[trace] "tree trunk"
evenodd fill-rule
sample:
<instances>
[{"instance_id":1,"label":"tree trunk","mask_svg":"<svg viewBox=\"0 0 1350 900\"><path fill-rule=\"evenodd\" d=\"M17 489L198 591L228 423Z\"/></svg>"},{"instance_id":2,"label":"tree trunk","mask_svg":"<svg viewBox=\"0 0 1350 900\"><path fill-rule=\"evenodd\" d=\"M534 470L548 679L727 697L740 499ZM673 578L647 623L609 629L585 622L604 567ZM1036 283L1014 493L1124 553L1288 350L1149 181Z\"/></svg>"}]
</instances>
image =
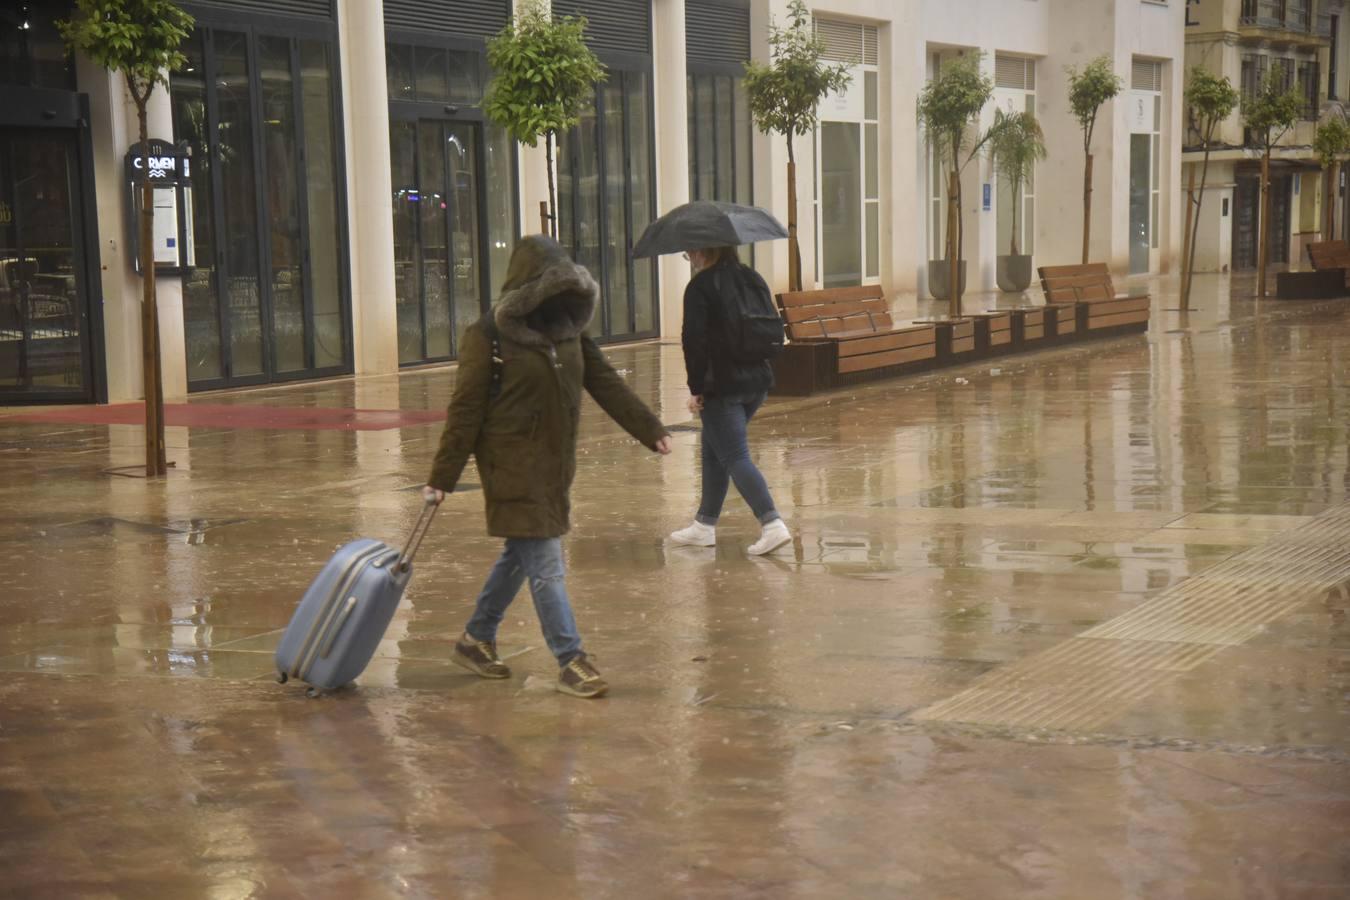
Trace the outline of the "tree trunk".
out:
<instances>
[{"instance_id":1,"label":"tree trunk","mask_svg":"<svg viewBox=\"0 0 1350 900\"><path fill-rule=\"evenodd\" d=\"M1258 253L1257 298L1263 300L1266 296L1266 285L1269 233L1269 171L1270 149L1268 144L1262 156L1260 175L1260 217L1258 233Z\"/></svg>"},{"instance_id":2,"label":"tree trunk","mask_svg":"<svg viewBox=\"0 0 1350 900\"><path fill-rule=\"evenodd\" d=\"M541 229L541 235L550 235L548 204L547 201L540 201L539 206L539 210Z\"/></svg>"},{"instance_id":3,"label":"tree trunk","mask_svg":"<svg viewBox=\"0 0 1350 900\"><path fill-rule=\"evenodd\" d=\"M548 222L545 232L555 240L559 239L559 230L557 218L557 204L554 165L554 133L550 131L545 134L546 148L546 156L548 203L547 216Z\"/></svg>"},{"instance_id":4,"label":"tree trunk","mask_svg":"<svg viewBox=\"0 0 1350 900\"><path fill-rule=\"evenodd\" d=\"M1339 176L1340 162L1332 162L1328 170L1326 229L1326 236L1324 240L1330 241L1335 239L1336 228L1337 208L1339 197Z\"/></svg>"},{"instance_id":5,"label":"tree trunk","mask_svg":"<svg viewBox=\"0 0 1350 900\"><path fill-rule=\"evenodd\" d=\"M146 477L156 477L167 473L167 466L163 412L163 395L159 367L159 345L153 238L154 190L148 175L148 150L147 93L145 97L136 96L140 144L139 150L143 161L141 173L141 208L139 220L140 265L143 285L142 330L143 391L145 396Z\"/></svg>"},{"instance_id":6,"label":"tree trunk","mask_svg":"<svg viewBox=\"0 0 1350 900\"><path fill-rule=\"evenodd\" d=\"M1019 232L1018 228L1019 220L1018 216L1021 204L1020 200L1021 186L1020 182L1014 182L1011 186L1012 215L1011 228L1010 256L1019 256Z\"/></svg>"},{"instance_id":7,"label":"tree trunk","mask_svg":"<svg viewBox=\"0 0 1350 900\"><path fill-rule=\"evenodd\" d=\"M1186 211L1181 258L1181 309L1188 310L1188 303L1192 264L1192 256L1193 224L1196 219L1195 168L1193 162L1189 167L1186 197Z\"/></svg>"},{"instance_id":8,"label":"tree trunk","mask_svg":"<svg viewBox=\"0 0 1350 900\"><path fill-rule=\"evenodd\" d=\"M1083 202L1083 225L1082 264L1087 264L1089 260L1091 217L1091 201L1092 187L1093 157L1092 153L1087 153L1085 159Z\"/></svg>"},{"instance_id":9,"label":"tree trunk","mask_svg":"<svg viewBox=\"0 0 1350 900\"><path fill-rule=\"evenodd\" d=\"M787 138L788 150L787 177L788 201L788 235L789 291L802 291L802 267L798 236L796 176L796 165L792 137L789 133Z\"/></svg>"},{"instance_id":10,"label":"tree trunk","mask_svg":"<svg viewBox=\"0 0 1350 900\"><path fill-rule=\"evenodd\" d=\"M948 216L946 242L949 271L948 291L949 295L949 316L959 318L961 309L960 282L959 238L958 234L960 211L960 174L954 167L949 175L948 198Z\"/></svg>"},{"instance_id":11,"label":"tree trunk","mask_svg":"<svg viewBox=\"0 0 1350 900\"><path fill-rule=\"evenodd\" d=\"M1186 275L1182 303L1182 309L1189 309L1189 301L1192 284L1200 223L1200 213L1203 207L1203 199L1207 184L1207 179L1210 151L1209 141L1206 141L1201 174L1199 190L1194 203L1194 221L1190 228L1188 239L1188 250L1186 260Z\"/></svg>"}]
</instances>

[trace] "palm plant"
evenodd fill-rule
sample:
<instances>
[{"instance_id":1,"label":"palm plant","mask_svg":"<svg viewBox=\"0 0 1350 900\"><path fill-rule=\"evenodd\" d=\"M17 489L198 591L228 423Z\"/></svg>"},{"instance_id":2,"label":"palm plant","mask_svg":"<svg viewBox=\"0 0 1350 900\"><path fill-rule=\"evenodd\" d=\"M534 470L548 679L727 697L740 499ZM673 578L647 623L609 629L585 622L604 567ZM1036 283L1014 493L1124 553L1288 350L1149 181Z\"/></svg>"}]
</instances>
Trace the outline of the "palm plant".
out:
<instances>
[{"instance_id":1,"label":"palm plant","mask_svg":"<svg viewBox=\"0 0 1350 900\"><path fill-rule=\"evenodd\" d=\"M1036 118L1029 112L1005 113L998 109L988 137L989 150L996 173L1009 184L1012 203L1012 230L1009 255L1019 256L1019 214L1022 203L1022 193L1024 186L1034 175L1036 163L1047 157L1044 133Z\"/></svg>"}]
</instances>

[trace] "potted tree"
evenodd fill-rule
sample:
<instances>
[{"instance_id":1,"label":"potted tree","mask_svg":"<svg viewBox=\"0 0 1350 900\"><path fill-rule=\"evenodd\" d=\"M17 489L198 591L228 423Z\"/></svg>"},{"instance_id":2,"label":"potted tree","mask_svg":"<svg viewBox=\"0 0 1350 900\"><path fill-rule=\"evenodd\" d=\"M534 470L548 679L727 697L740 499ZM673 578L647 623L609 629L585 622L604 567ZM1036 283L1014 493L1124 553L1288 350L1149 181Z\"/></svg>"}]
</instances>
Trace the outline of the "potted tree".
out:
<instances>
[{"instance_id":1,"label":"potted tree","mask_svg":"<svg viewBox=\"0 0 1350 900\"><path fill-rule=\"evenodd\" d=\"M579 123L583 111L594 98L596 85L606 78L605 68L583 40L587 20L583 17L554 18L543 0L524 0L512 21L487 42L487 57L494 74L484 97L483 110L488 119L504 128L515 140L534 148L541 136L545 139L548 193L544 232L558 239L557 202L553 158L559 135Z\"/></svg>"},{"instance_id":2,"label":"potted tree","mask_svg":"<svg viewBox=\"0 0 1350 900\"><path fill-rule=\"evenodd\" d=\"M1047 156L1043 131L1034 116L1028 112L1005 113L999 109L989 136L989 148L995 170L1000 179L1006 179L1009 185L1012 208L1010 249L1008 254L997 256L997 281L1001 291L1017 293L1025 291L1032 282L1032 256L1019 252L1019 215L1021 211L1023 187L1033 176L1036 163Z\"/></svg>"},{"instance_id":3,"label":"potted tree","mask_svg":"<svg viewBox=\"0 0 1350 900\"><path fill-rule=\"evenodd\" d=\"M1198 66L1191 70L1190 82L1185 91L1185 98L1198 128L1203 151L1203 161L1198 195L1193 189L1194 166L1191 170L1192 189L1188 193L1189 210L1187 220L1189 226L1182 281L1181 309L1188 309L1203 198L1207 182L1210 155L1217 129L1236 109L1241 97L1226 76L1219 77Z\"/></svg>"},{"instance_id":4,"label":"potted tree","mask_svg":"<svg viewBox=\"0 0 1350 900\"><path fill-rule=\"evenodd\" d=\"M1093 168L1093 157L1091 149L1097 117L1101 106L1119 93L1123 86L1123 80L1113 72L1110 57L1103 55L1089 62L1082 71L1072 67L1068 69L1070 106L1081 127L1085 157L1083 200L1083 235L1081 263L1089 263L1091 221L1091 203Z\"/></svg>"},{"instance_id":5,"label":"potted tree","mask_svg":"<svg viewBox=\"0 0 1350 900\"><path fill-rule=\"evenodd\" d=\"M930 260L928 268L929 289L934 298L949 301L951 318L961 315L960 298L965 286L964 261L960 257L963 235L961 216L961 175L982 147L985 139L971 140L971 128L993 93L993 79L980 71L982 53L968 52L943 65L920 93L917 106L918 120L938 165L944 172L947 184L947 222L944 240L944 260Z\"/></svg>"},{"instance_id":6,"label":"potted tree","mask_svg":"<svg viewBox=\"0 0 1350 900\"><path fill-rule=\"evenodd\" d=\"M157 83L167 88L169 73L182 67L187 58L177 49L193 28L194 19L169 0L78 0L73 18L57 23L63 38L73 51L82 53L107 70L121 74L137 110L139 147L143 157L149 145L148 124L148 103ZM147 166L140 181L139 246L143 293L141 327L146 429L146 478L167 474L163 394L153 240L154 199Z\"/></svg>"},{"instance_id":7,"label":"potted tree","mask_svg":"<svg viewBox=\"0 0 1350 900\"><path fill-rule=\"evenodd\" d=\"M1261 151L1259 234L1257 288L1257 296L1263 300L1266 296L1266 272L1268 263L1270 166L1272 149L1297 122L1304 108L1304 98L1296 91L1288 89L1276 69L1270 69L1256 93L1245 100L1242 107L1242 116L1253 146Z\"/></svg>"},{"instance_id":8,"label":"potted tree","mask_svg":"<svg viewBox=\"0 0 1350 900\"><path fill-rule=\"evenodd\" d=\"M787 145L789 291L802 290L801 262L797 226L796 171L794 138L813 132L818 120L817 106L828 94L845 90L852 80L846 64L828 65L822 62L825 43L812 29L811 15L803 0L792 0L788 8L788 27L779 27L771 22L769 28L770 62L766 64L752 61L745 64L744 84L749 109L760 132L784 135Z\"/></svg>"}]
</instances>

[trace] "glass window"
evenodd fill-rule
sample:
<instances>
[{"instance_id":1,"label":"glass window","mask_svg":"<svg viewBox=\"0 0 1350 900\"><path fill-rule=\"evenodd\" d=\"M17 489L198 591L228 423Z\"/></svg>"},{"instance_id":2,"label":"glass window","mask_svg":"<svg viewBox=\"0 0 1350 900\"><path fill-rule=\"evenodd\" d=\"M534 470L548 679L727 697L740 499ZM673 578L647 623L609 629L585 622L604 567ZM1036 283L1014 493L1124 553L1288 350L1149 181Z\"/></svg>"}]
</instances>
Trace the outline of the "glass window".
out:
<instances>
[{"instance_id":1,"label":"glass window","mask_svg":"<svg viewBox=\"0 0 1350 900\"><path fill-rule=\"evenodd\" d=\"M878 162L879 150L879 133L877 124L866 124L865 129L866 138L865 149L866 164L865 169L865 198L870 199L879 199L879 166Z\"/></svg>"},{"instance_id":2,"label":"glass window","mask_svg":"<svg viewBox=\"0 0 1350 900\"><path fill-rule=\"evenodd\" d=\"M713 76L697 76L695 84L696 101L700 114L700 127L698 131L697 142L698 173L696 197L700 199L717 199L717 166L715 89Z\"/></svg>"},{"instance_id":3,"label":"glass window","mask_svg":"<svg viewBox=\"0 0 1350 900\"><path fill-rule=\"evenodd\" d=\"M309 282L311 287L313 335L313 365L318 368L342 366L347 358L340 277L342 265L340 246L337 158L337 130L333 106L333 72L328 46L319 41L300 41L299 45L305 154L305 182L308 200Z\"/></svg>"},{"instance_id":4,"label":"glass window","mask_svg":"<svg viewBox=\"0 0 1350 900\"><path fill-rule=\"evenodd\" d=\"M416 159L416 125L412 122L395 120L390 122L391 140L391 168L395 269L395 286L399 357L400 364L425 359L422 343L418 233L418 201Z\"/></svg>"},{"instance_id":5,"label":"glass window","mask_svg":"<svg viewBox=\"0 0 1350 900\"><path fill-rule=\"evenodd\" d=\"M295 160L296 128L293 78L291 68L290 43L286 38L262 37L258 40L263 128L263 142L269 215L268 251L270 256L271 280L272 346L278 372L291 372L306 368L306 337L300 223Z\"/></svg>"},{"instance_id":6,"label":"glass window","mask_svg":"<svg viewBox=\"0 0 1350 900\"><path fill-rule=\"evenodd\" d=\"M448 55L449 61L449 98L451 102L473 105L480 105L484 91L483 79L481 71L481 55L475 52L451 50Z\"/></svg>"},{"instance_id":7,"label":"glass window","mask_svg":"<svg viewBox=\"0 0 1350 900\"><path fill-rule=\"evenodd\" d=\"M631 180L630 186L632 223L630 245L639 237L653 219L653 186L651 177L652 161L650 132L651 118L648 109L647 80L645 74L625 74L625 88L628 106L627 118L629 149L627 156L630 164ZM646 333L657 330L656 314L657 304L654 288L655 269L652 259L633 260L633 275L634 316L637 332Z\"/></svg>"},{"instance_id":8,"label":"glass window","mask_svg":"<svg viewBox=\"0 0 1350 900\"><path fill-rule=\"evenodd\" d=\"M76 87L73 61L54 23L70 13L60 8L61 4L47 4L57 9L42 10L43 3L0 3L0 84L72 90Z\"/></svg>"},{"instance_id":9,"label":"glass window","mask_svg":"<svg viewBox=\"0 0 1350 900\"><path fill-rule=\"evenodd\" d=\"M171 100L174 134L177 142L186 144L194 162L194 181L189 212L195 244L195 267L183 277L186 356L189 382L218 379L222 376L221 339L217 285L215 228L209 147L203 33L198 29L180 47L187 60L183 67L171 75Z\"/></svg>"},{"instance_id":10,"label":"glass window","mask_svg":"<svg viewBox=\"0 0 1350 900\"><path fill-rule=\"evenodd\" d=\"M734 131L736 143L735 181L735 202L747 204L752 203L753 191L752 156L753 124L748 107L748 100L743 81L738 78L734 83Z\"/></svg>"},{"instance_id":11,"label":"glass window","mask_svg":"<svg viewBox=\"0 0 1350 900\"><path fill-rule=\"evenodd\" d=\"M715 176L715 192L713 196L719 200L730 201L734 199L733 186L733 132L732 79L727 76L718 76L715 81L715 95L717 116L715 137L716 147Z\"/></svg>"},{"instance_id":12,"label":"glass window","mask_svg":"<svg viewBox=\"0 0 1350 900\"><path fill-rule=\"evenodd\" d=\"M604 137L605 176L604 187L606 208L605 227L605 254L607 273L604 296L608 308L606 325L609 334L625 334L632 331L629 314L628 256L627 235L629 231L627 193L624 102L621 79L612 79L602 87L605 120Z\"/></svg>"},{"instance_id":13,"label":"glass window","mask_svg":"<svg viewBox=\"0 0 1350 900\"><path fill-rule=\"evenodd\" d=\"M874 278L879 276L880 237L879 228L879 203L875 202L866 203L865 230L867 260L866 277Z\"/></svg>"},{"instance_id":14,"label":"glass window","mask_svg":"<svg viewBox=\"0 0 1350 900\"><path fill-rule=\"evenodd\" d=\"M445 49L421 46L414 49L414 56L416 67L416 93L418 101L447 103L450 99L450 91L447 72L447 54Z\"/></svg>"},{"instance_id":15,"label":"glass window","mask_svg":"<svg viewBox=\"0 0 1350 900\"><path fill-rule=\"evenodd\" d=\"M823 251L823 285L827 288L860 284L862 274L862 221L860 127L857 123L825 122L821 124L821 244Z\"/></svg>"},{"instance_id":16,"label":"glass window","mask_svg":"<svg viewBox=\"0 0 1350 900\"><path fill-rule=\"evenodd\" d=\"M392 100L415 100L413 69L413 47L406 45L389 43L386 47L386 68L388 95Z\"/></svg>"},{"instance_id":17,"label":"glass window","mask_svg":"<svg viewBox=\"0 0 1350 900\"><path fill-rule=\"evenodd\" d=\"M864 119L875 122L879 117L878 80L877 72L867 70L864 74Z\"/></svg>"},{"instance_id":18,"label":"glass window","mask_svg":"<svg viewBox=\"0 0 1350 900\"><path fill-rule=\"evenodd\" d=\"M449 358L452 354L451 321L451 301L449 277L449 250L447 238L447 197L445 193L445 159L442 147L442 126L440 122L424 120L418 123L418 185L417 205L422 254L421 264L425 311L426 358Z\"/></svg>"},{"instance_id":19,"label":"glass window","mask_svg":"<svg viewBox=\"0 0 1350 900\"><path fill-rule=\"evenodd\" d=\"M495 291L504 279L516 236L515 218L516 214L514 143L504 128L489 124L485 128L488 219L488 254L491 290Z\"/></svg>"},{"instance_id":20,"label":"glass window","mask_svg":"<svg viewBox=\"0 0 1350 900\"><path fill-rule=\"evenodd\" d=\"M687 131L689 142L688 162L689 170L688 186L693 200L701 199L698 190L698 134L700 126L700 112L696 100L696 76L690 75L686 78L687 90Z\"/></svg>"},{"instance_id":21,"label":"glass window","mask_svg":"<svg viewBox=\"0 0 1350 900\"><path fill-rule=\"evenodd\" d=\"M229 333L230 376L237 377L261 374L264 370L261 311L259 297L259 261L256 171L253 147L254 130L249 79L250 69L246 36L236 32L221 31L215 33L216 89L218 112L217 142L220 168L221 204L224 228L221 238L227 281L225 295Z\"/></svg>"}]
</instances>

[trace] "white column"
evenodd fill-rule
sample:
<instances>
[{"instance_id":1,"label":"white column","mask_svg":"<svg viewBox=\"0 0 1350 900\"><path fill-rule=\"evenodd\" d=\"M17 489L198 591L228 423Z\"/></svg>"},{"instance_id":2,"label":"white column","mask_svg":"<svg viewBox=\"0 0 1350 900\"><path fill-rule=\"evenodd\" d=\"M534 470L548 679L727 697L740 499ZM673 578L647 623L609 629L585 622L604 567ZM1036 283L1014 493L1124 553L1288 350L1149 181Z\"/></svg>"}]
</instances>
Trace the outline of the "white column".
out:
<instances>
[{"instance_id":1,"label":"white column","mask_svg":"<svg viewBox=\"0 0 1350 900\"><path fill-rule=\"evenodd\" d=\"M340 0L339 18L342 70L352 291L352 310L355 370L358 375L396 372L398 363L391 168L383 11L383 0Z\"/></svg>"},{"instance_id":2,"label":"white column","mask_svg":"<svg viewBox=\"0 0 1350 900\"><path fill-rule=\"evenodd\" d=\"M141 323L142 279L136 272L129 236L135 227L128 204L123 161L127 150L140 139L136 107L121 75L111 73L81 55L77 59L78 85L89 94L97 213L103 308L108 401L114 403L143 399ZM187 389L184 322L181 277L160 275L156 280L164 395L167 401L183 399ZM165 86L158 85L148 100L148 136L173 141L170 97Z\"/></svg>"},{"instance_id":3,"label":"white column","mask_svg":"<svg viewBox=\"0 0 1350 900\"><path fill-rule=\"evenodd\" d=\"M545 139L541 136L534 148L518 143L518 182L521 207L520 218L522 235L531 235L545 232L540 215L540 204L548 201L548 174L549 168ZM555 145L553 164L556 170L557 160L557 148ZM517 10L524 4L524 0L516 0L515 6ZM494 288L501 286L499 277Z\"/></svg>"},{"instance_id":4,"label":"white column","mask_svg":"<svg viewBox=\"0 0 1350 900\"><path fill-rule=\"evenodd\" d=\"M690 200L689 165L685 0L653 0L653 18L655 146L657 213L662 214ZM665 339L678 339L682 325L682 307L683 291L690 275L688 265L678 256L666 256L658 259L661 336Z\"/></svg>"}]
</instances>

